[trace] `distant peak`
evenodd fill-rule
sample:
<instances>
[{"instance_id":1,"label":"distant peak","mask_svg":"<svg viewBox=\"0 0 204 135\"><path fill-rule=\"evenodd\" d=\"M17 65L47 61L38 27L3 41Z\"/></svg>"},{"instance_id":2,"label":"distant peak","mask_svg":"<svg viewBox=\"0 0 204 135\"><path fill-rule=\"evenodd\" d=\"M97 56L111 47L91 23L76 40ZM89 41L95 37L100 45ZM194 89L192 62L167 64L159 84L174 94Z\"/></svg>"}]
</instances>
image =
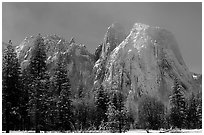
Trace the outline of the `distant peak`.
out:
<instances>
[{"instance_id":1,"label":"distant peak","mask_svg":"<svg viewBox=\"0 0 204 135\"><path fill-rule=\"evenodd\" d=\"M108 32L112 31L113 30L118 32L116 33L125 33L125 29L120 23L116 22L117 23L114 23L108 27Z\"/></svg>"},{"instance_id":2,"label":"distant peak","mask_svg":"<svg viewBox=\"0 0 204 135\"><path fill-rule=\"evenodd\" d=\"M10 39L8 43L11 45L12 45L12 41Z\"/></svg>"},{"instance_id":3,"label":"distant peak","mask_svg":"<svg viewBox=\"0 0 204 135\"><path fill-rule=\"evenodd\" d=\"M116 46L117 46L126 38L126 34L125 29L121 24L118 23L114 23L110 26L109 26L104 38L104 43L102 49L102 57L105 57L105 55L109 55L112 50L114 50Z\"/></svg>"},{"instance_id":4,"label":"distant peak","mask_svg":"<svg viewBox=\"0 0 204 135\"><path fill-rule=\"evenodd\" d=\"M72 37L69 43L70 44L75 43L75 39L76 38Z\"/></svg>"},{"instance_id":5,"label":"distant peak","mask_svg":"<svg viewBox=\"0 0 204 135\"><path fill-rule=\"evenodd\" d=\"M136 31L134 30L139 31L144 30L148 28L149 27L151 26L145 24L139 23L135 23L132 29L132 31Z\"/></svg>"}]
</instances>

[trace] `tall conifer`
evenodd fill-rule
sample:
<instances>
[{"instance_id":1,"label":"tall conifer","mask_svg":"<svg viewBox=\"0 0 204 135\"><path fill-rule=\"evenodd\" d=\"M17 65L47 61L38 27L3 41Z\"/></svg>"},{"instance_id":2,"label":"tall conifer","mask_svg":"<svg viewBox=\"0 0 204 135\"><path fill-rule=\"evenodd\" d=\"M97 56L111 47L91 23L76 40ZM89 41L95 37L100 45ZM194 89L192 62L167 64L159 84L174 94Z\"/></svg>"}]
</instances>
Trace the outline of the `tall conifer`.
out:
<instances>
[{"instance_id":1,"label":"tall conifer","mask_svg":"<svg viewBox=\"0 0 204 135\"><path fill-rule=\"evenodd\" d=\"M5 115L6 123L6 132L8 133L11 128L11 123L13 126L13 128L19 125L17 125L17 123L19 112L19 108L20 100L19 96L20 92L20 65L18 61L17 56L15 52L11 42L3 53L2 79L2 99L3 107L2 105L3 119Z\"/></svg>"}]
</instances>

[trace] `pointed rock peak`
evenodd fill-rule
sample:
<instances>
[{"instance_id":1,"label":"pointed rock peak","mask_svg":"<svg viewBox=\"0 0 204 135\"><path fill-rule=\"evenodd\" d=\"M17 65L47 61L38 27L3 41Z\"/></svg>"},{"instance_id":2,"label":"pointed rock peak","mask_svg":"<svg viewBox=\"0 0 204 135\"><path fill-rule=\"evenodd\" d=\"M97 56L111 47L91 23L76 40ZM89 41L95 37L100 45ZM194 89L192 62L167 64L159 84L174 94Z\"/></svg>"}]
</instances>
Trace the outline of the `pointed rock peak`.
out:
<instances>
[{"instance_id":1,"label":"pointed rock peak","mask_svg":"<svg viewBox=\"0 0 204 135\"><path fill-rule=\"evenodd\" d=\"M95 62L96 61L100 58L102 50L103 44L104 43L100 43L96 49L94 54L95 58Z\"/></svg>"},{"instance_id":2,"label":"pointed rock peak","mask_svg":"<svg viewBox=\"0 0 204 135\"><path fill-rule=\"evenodd\" d=\"M11 45L12 45L12 41L10 39L8 43Z\"/></svg>"},{"instance_id":3,"label":"pointed rock peak","mask_svg":"<svg viewBox=\"0 0 204 135\"><path fill-rule=\"evenodd\" d=\"M79 45L80 47L85 49L86 47L86 45L81 43Z\"/></svg>"},{"instance_id":4,"label":"pointed rock peak","mask_svg":"<svg viewBox=\"0 0 204 135\"><path fill-rule=\"evenodd\" d=\"M27 41L28 39L28 37L25 37L24 41Z\"/></svg>"},{"instance_id":5,"label":"pointed rock peak","mask_svg":"<svg viewBox=\"0 0 204 135\"><path fill-rule=\"evenodd\" d=\"M117 23L113 23L110 27L109 25L108 31L114 30L121 33L125 33L125 29L124 28L120 23L116 22Z\"/></svg>"},{"instance_id":6,"label":"pointed rock peak","mask_svg":"<svg viewBox=\"0 0 204 135\"><path fill-rule=\"evenodd\" d=\"M116 39L118 39L118 36L125 36L126 35L125 30L125 28L119 23L114 23L110 26L109 26L105 36L105 40L108 40L106 39L110 37L111 38L112 37Z\"/></svg>"},{"instance_id":7,"label":"pointed rock peak","mask_svg":"<svg viewBox=\"0 0 204 135\"><path fill-rule=\"evenodd\" d=\"M117 23L112 24L109 28L108 26L108 29L105 35L104 39L104 43L102 49L102 55L109 55L111 51L115 49L115 47L119 45L126 37L125 29L124 28L121 24Z\"/></svg>"},{"instance_id":8,"label":"pointed rock peak","mask_svg":"<svg viewBox=\"0 0 204 135\"><path fill-rule=\"evenodd\" d=\"M75 39L76 38L72 37L69 43L70 44L75 43Z\"/></svg>"},{"instance_id":9,"label":"pointed rock peak","mask_svg":"<svg viewBox=\"0 0 204 135\"><path fill-rule=\"evenodd\" d=\"M139 31L147 29L147 28L151 26L145 24L139 23L135 23L132 30L135 30Z\"/></svg>"}]
</instances>

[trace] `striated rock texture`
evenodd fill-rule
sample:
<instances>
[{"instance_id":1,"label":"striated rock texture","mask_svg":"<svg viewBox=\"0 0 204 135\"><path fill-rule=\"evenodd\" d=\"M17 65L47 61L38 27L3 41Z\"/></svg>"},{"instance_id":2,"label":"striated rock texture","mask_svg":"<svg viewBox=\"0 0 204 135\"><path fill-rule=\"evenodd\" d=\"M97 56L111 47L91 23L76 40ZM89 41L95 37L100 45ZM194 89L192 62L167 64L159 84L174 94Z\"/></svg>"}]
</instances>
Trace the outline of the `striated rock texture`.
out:
<instances>
[{"instance_id":1,"label":"striated rock texture","mask_svg":"<svg viewBox=\"0 0 204 135\"><path fill-rule=\"evenodd\" d=\"M109 26L104 38L104 42L102 48L102 57L105 58L106 56L110 56L109 55L114 48L115 50L115 47L119 45L126 37L127 35L125 34L125 30L123 26L118 23L114 23L114 25L113 23L110 27Z\"/></svg>"},{"instance_id":2,"label":"striated rock texture","mask_svg":"<svg viewBox=\"0 0 204 135\"><path fill-rule=\"evenodd\" d=\"M94 63L94 55L93 55L87 51L86 47L84 45L75 43L74 38L73 38L68 42L62 38L56 35L49 35L45 37L43 37L46 48L47 60L47 64L48 70L51 76L54 74L54 70L56 67L56 63L60 54L63 57L66 67L69 72L69 76L71 84L72 93L76 98L78 95L78 91L80 86L84 91L87 95L91 92L88 90L92 89L93 83L93 78L92 71ZM31 54L31 52L33 48L34 40L37 38L34 36L30 36L32 37L27 38L19 45L16 48L17 55L21 64L22 69L23 69L28 66L30 60Z\"/></svg>"},{"instance_id":3,"label":"striated rock texture","mask_svg":"<svg viewBox=\"0 0 204 135\"><path fill-rule=\"evenodd\" d=\"M106 70L107 70L106 68L107 60L110 54L115 48L117 46L125 39L127 35L126 36L125 29L118 23L114 23L109 27L105 35L104 40L96 49L95 54L95 58L96 62L93 69L94 73L94 88L99 88L104 78Z\"/></svg>"},{"instance_id":4,"label":"striated rock texture","mask_svg":"<svg viewBox=\"0 0 204 135\"><path fill-rule=\"evenodd\" d=\"M169 97L172 91L172 87L176 77L180 82L185 90L185 96L189 96L190 92L197 92L199 89L189 70L185 64L180 52L178 45L172 33L164 29L157 27L151 27L144 24L136 23L132 29L130 33L123 42L114 49L108 56L105 66L105 74L103 79L101 80L104 87L110 91L114 90L122 92L127 98L127 106L135 112L132 113L137 114L137 103L141 96L144 94L154 97L163 102L168 108L169 104ZM94 64L96 69L100 64L100 59Z\"/></svg>"}]
</instances>

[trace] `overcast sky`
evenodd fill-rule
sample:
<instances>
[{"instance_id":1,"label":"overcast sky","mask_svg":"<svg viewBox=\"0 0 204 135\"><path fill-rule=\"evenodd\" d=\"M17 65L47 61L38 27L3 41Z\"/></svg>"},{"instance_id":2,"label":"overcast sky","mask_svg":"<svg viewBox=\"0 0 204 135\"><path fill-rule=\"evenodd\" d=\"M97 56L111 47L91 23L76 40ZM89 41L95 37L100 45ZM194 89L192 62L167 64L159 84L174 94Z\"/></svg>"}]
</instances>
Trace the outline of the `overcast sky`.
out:
<instances>
[{"instance_id":1,"label":"overcast sky","mask_svg":"<svg viewBox=\"0 0 204 135\"><path fill-rule=\"evenodd\" d=\"M58 34L68 40L73 36L74 36L77 42L85 44L92 53L98 45L103 39L109 25L110 25L114 22L118 22L124 26L127 32L129 31L135 22L139 22L155 26L166 28L174 34L177 40L183 57L185 62L191 71L198 73L202 72L202 3L3 3L2 16L2 40L6 42L10 39L13 41L13 44L18 44L27 36L35 35L39 33L46 34Z\"/></svg>"}]
</instances>

